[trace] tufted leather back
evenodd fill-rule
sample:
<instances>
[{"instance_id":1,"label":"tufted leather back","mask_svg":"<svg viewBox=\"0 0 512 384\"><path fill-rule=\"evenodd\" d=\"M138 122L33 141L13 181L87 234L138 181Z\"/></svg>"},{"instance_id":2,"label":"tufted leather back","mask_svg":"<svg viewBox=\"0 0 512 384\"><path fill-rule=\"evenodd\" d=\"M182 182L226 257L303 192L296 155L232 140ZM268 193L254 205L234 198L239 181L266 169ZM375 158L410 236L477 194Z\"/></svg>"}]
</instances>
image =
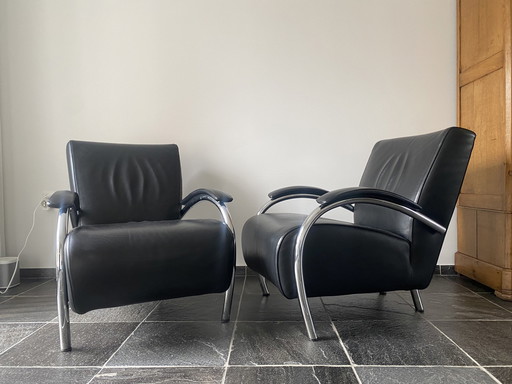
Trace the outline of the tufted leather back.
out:
<instances>
[{"instance_id":1,"label":"tufted leather back","mask_svg":"<svg viewBox=\"0 0 512 384\"><path fill-rule=\"evenodd\" d=\"M135 221L150 221L176 219L180 218L182 190L181 171L178 148L175 144L161 145L143 145L102 143L78 141L70 141L67 146L68 167L71 189L78 193L80 201L80 225L116 223Z\"/></svg>"},{"instance_id":2,"label":"tufted leather back","mask_svg":"<svg viewBox=\"0 0 512 384\"><path fill-rule=\"evenodd\" d=\"M423 135L386 140L380 141L374 146L360 182L360 186L377 188L397 193L414 201L424 208L426 214L444 226L447 226L455 206L469 159L475 135L470 131L453 127L445 130ZM412 240L412 219L400 213L392 212L389 209L366 205L358 205L355 211L355 223L385 229Z\"/></svg>"},{"instance_id":3,"label":"tufted leather back","mask_svg":"<svg viewBox=\"0 0 512 384\"><path fill-rule=\"evenodd\" d=\"M380 141L374 146L359 186L379 188L400 194L418 203L423 208L422 212L445 227L448 226L458 198L473 146L475 135L472 131L456 127L452 127L444 130L428 134ZM411 263L423 269L430 270L432 257L422 255L434 255L437 260L444 236L436 233L405 215L385 208L367 205L360 205L355 208L354 222L361 225L379 228L393 232L411 241ZM419 265L424 264L424 269Z\"/></svg>"}]
</instances>

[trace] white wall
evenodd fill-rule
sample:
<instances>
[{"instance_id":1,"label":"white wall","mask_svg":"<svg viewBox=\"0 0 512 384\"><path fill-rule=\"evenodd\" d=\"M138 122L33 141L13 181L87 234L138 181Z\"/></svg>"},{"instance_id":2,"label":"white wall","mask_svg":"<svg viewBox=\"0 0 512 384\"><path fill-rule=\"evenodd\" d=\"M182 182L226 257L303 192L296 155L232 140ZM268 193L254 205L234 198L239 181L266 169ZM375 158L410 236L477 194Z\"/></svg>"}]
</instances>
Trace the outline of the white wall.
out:
<instances>
[{"instance_id":1,"label":"white wall","mask_svg":"<svg viewBox=\"0 0 512 384\"><path fill-rule=\"evenodd\" d=\"M64 148L69 139L139 143L175 142L180 146L184 177L184 194L199 186L225 190L236 197L230 207L239 235L244 221L265 202L268 191L285 185L308 184L330 189L356 185L373 143L379 139L434 131L456 124L456 0L154 0L0 0L0 111L2 131L7 254L14 255L21 247L31 223L31 215L43 192L68 188ZM32 238L20 264L25 268L53 267L53 229L56 212L40 211ZM439 264L452 264L457 238L453 222ZM244 264L240 253L238 264Z\"/></svg>"}]
</instances>

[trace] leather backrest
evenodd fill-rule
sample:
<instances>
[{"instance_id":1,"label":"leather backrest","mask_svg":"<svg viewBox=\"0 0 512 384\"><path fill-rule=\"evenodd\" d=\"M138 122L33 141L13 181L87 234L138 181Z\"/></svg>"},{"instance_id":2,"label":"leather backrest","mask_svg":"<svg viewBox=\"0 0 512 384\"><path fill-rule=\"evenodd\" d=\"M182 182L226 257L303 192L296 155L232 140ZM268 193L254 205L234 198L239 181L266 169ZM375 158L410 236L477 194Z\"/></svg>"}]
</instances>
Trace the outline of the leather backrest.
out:
<instances>
[{"instance_id":1,"label":"leather backrest","mask_svg":"<svg viewBox=\"0 0 512 384\"><path fill-rule=\"evenodd\" d=\"M360 182L360 186L377 188L393 192L409 198L422 206L424 213L446 227L451 218L469 160L475 136L473 132L461 128L453 127L444 130L428 134L380 141L374 146ZM367 205L356 206L354 219L357 224L385 229L412 240L412 219L400 213L393 212L388 209Z\"/></svg>"},{"instance_id":2,"label":"leather backrest","mask_svg":"<svg viewBox=\"0 0 512 384\"><path fill-rule=\"evenodd\" d=\"M134 221L146 221L176 219L180 218L182 191L181 169L177 145L143 145L102 143L78 141L70 141L67 146L68 167L71 189L78 193L80 201L80 225L115 223Z\"/></svg>"}]
</instances>

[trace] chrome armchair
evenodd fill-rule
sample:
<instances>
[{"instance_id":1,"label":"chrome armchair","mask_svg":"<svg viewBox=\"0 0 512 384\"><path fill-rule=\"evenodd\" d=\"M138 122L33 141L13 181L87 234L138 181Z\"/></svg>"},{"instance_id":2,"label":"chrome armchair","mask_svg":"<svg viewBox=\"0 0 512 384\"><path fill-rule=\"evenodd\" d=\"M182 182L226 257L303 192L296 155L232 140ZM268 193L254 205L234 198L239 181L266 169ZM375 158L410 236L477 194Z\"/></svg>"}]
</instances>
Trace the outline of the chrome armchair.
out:
<instances>
[{"instance_id":1,"label":"chrome armchair","mask_svg":"<svg viewBox=\"0 0 512 384\"><path fill-rule=\"evenodd\" d=\"M444 239L446 230L455 207L472 149L475 136L473 132L461 128L454 127L429 134L381 141L374 146L358 187L328 191L320 188L300 186L282 188L269 193L270 201L263 206L259 212L245 223L242 233L242 249L248 267L258 273L263 294L268 295L267 281L272 282L284 296L290 299L298 298L309 338L315 341L317 337L307 298L312 297L404 290L410 291L416 310L423 312L423 307L419 291L430 284ZM268 213L269 209L277 203L294 198L314 198L319 205L308 215L293 213ZM344 222L323 217L327 212L340 207L353 211L353 222Z\"/></svg>"},{"instance_id":2,"label":"chrome armchair","mask_svg":"<svg viewBox=\"0 0 512 384\"><path fill-rule=\"evenodd\" d=\"M233 295L236 247L234 229L226 203L232 201L232 196L216 190L198 189L182 199L181 170L177 145L134 145L70 141L67 146L67 154L71 191L57 191L50 197L49 206L59 210L56 234L57 296L61 351L71 351L69 308L80 314L96 309L195 295L226 292L221 321L229 322ZM184 219L185 214L199 201L208 201L217 207L223 219Z\"/></svg>"}]
</instances>

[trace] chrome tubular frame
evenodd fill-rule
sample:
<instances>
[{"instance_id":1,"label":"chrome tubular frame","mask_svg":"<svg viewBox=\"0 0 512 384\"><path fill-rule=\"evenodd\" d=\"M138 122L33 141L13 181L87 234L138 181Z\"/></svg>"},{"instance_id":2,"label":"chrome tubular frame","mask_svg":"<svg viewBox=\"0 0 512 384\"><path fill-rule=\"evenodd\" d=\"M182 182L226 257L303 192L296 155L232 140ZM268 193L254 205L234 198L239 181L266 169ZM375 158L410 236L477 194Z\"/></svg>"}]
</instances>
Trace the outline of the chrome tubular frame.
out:
<instances>
[{"instance_id":1,"label":"chrome tubular frame","mask_svg":"<svg viewBox=\"0 0 512 384\"><path fill-rule=\"evenodd\" d=\"M422 302L419 290L415 289L410 291L411 293L412 298L416 311L423 313L424 312L424 308Z\"/></svg>"},{"instance_id":2,"label":"chrome tubular frame","mask_svg":"<svg viewBox=\"0 0 512 384\"><path fill-rule=\"evenodd\" d=\"M436 222L424 215L411 209L398 204L379 199L363 198L350 198L333 203L324 207L316 207L305 220L299 230L295 245L295 251L294 268L298 298L301 310L306 327L308 335L311 340L316 340L317 336L307 299L303 271L303 255L305 240L311 228L318 219L330 210L350 204L370 204L383 206L403 213L423 223L438 232L445 233L446 229ZM423 307L421 301L418 290L411 291L415 306L418 311L423 311Z\"/></svg>"},{"instance_id":3,"label":"chrome tubular frame","mask_svg":"<svg viewBox=\"0 0 512 384\"><path fill-rule=\"evenodd\" d=\"M70 331L69 308L67 286L67 278L64 263L64 250L63 252L64 243L68 230L68 225L69 215L68 210L61 209L59 212L57 224L56 245L56 268L57 290L57 303L60 341L60 347L63 352L71 351L71 336Z\"/></svg>"},{"instance_id":4,"label":"chrome tubular frame","mask_svg":"<svg viewBox=\"0 0 512 384\"><path fill-rule=\"evenodd\" d=\"M269 290L267 285L266 280L263 276L258 274L259 281L260 287L262 291L263 296L268 296L270 295Z\"/></svg>"},{"instance_id":5,"label":"chrome tubular frame","mask_svg":"<svg viewBox=\"0 0 512 384\"><path fill-rule=\"evenodd\" d=\"M263 214L264 213L271 207L276 204L287 200L300 198L304 198L317 199L319 196L315 194L291 194L293 195L282 196L282 197L270 200L258 211L257 215Z\"/></svg>"},{"instance_id":6,"label":"chrome tubular frame","mask_svg":"<svg viewBox=\"0 0 512 384\"><path fill-rule=\"evenodd\" d=\"M259 215L266 213L266 211L274 205L281 202L292 199L302 198L317 199L319 196L315 194L293 194L274 199L272 199L263 205L257 213ZM270 295L266 281L265 277L258 274L259 281L260 287L262 291L263 296L268 296Z\"/></svg>"},{"instance_id":7,"label":"chrome tubular frame","mask_svg":"<svg viewBox=\"0 0 512 384\"><path fill-rule=\"evenodd\" d=\"M232 276L230 285L228 289L225 294L221 322L225 323L230 321L230 317L232 305L234 288L235 280L236 258L236 244L235 231L231 216L227 208L224 203L221 202L206 194L202 195L199 201L206 200L210 202L216 206L220 213L224 222L228 227L232 233L233 237L233 245L235 252L235 258L233 268ZM182 212L183 217L194 204L183 207Z\"/></svg>"}]
</instances>

